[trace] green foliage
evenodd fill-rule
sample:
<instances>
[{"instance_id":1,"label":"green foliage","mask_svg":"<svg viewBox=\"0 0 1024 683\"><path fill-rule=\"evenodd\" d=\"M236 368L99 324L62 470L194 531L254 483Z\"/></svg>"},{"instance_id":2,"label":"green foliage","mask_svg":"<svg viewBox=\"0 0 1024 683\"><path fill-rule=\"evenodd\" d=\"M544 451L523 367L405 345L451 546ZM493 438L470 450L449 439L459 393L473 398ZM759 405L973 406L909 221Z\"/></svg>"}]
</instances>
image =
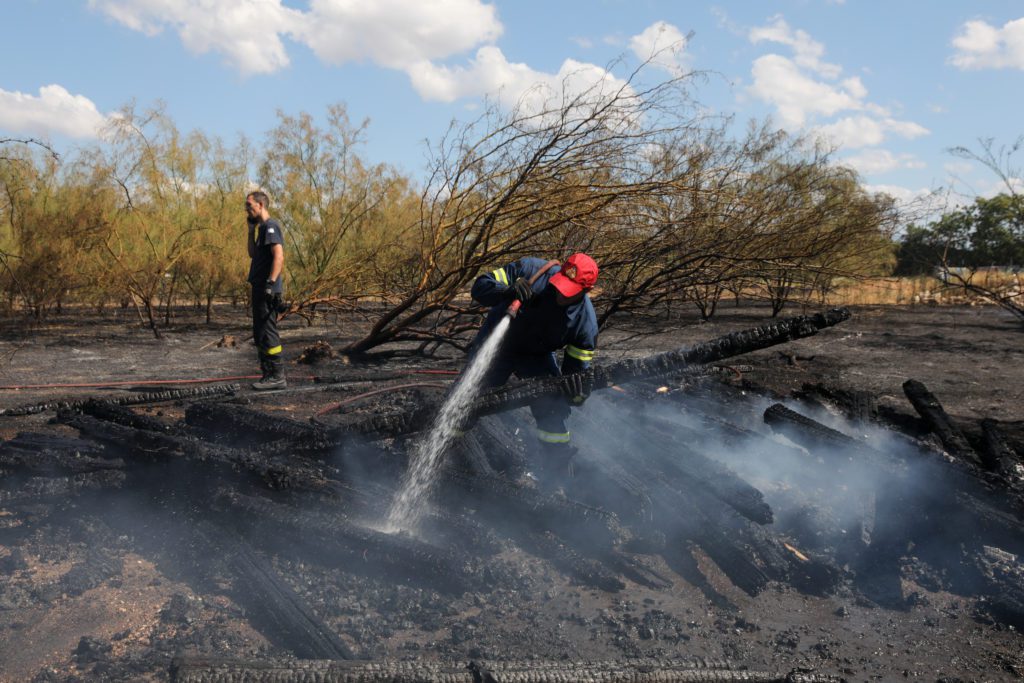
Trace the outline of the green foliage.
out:
<instances>
[{"instance_id":1,"label":"green foliage","mask_svg":"<svg viewBox=\"0 0 1024 683\"><path fill-rule=\"evenodd\" d=\"M1024 264L1024 196L1004 193L991 198L978 197L972 204L947 213L925 227L913 225L909 226L899 246L896 275L912 275L933 273L944 264L953 267L976 269L991 266L1019 266Z\"/></svg>"},{"instance_id":2,"label":"green foliage","mask_svg":"<svg viewBox=\"0 0 1024 683\"><path fill-rule=\"evenodd\" d=\"M601 293L596 299L602 325L620 313L678 310L677 304L695 305L710 318L723 291L749 292L756 284L776 313L791 299L827 293L836 278L874 275L891 269L895 208L891 198L865 193L853 172L832 163L828 153L779 132L754 126L739 140L729 136L730 122L712 118L689 96L690 75L644 88L637 79L610 92L603 83L582 94L552 98L545 109L532 99L510 112L493 106L475 123L453 127L433 150L433 167L423 189L387 165L369 165L358 152L367 124L353 125L341 104L329 108L323 125L307 114L283 114L260 148L243 139L231 146L197 132L181 132L159 106L143 112L127 105L109 128L102 144L65 161L32 149L0 147L0 286L10 307L41 315L64 302L133 304L156 335L170 321L175 301L204 306L210 318L214 299L248 295L243 197L256 188L271 195L270 213L285 225L287 298L295 312L308 316L325 307L352 308L370 301L383 309L366 334L347 348L353 353L400 341L461 344L457 335L477 325L476 310L464 295L475 276L527 254L563 259L575 251L589 251L602 264ZM1005 236L994 226L983 239L996 252Z\"/></svg>"}]
</instances>

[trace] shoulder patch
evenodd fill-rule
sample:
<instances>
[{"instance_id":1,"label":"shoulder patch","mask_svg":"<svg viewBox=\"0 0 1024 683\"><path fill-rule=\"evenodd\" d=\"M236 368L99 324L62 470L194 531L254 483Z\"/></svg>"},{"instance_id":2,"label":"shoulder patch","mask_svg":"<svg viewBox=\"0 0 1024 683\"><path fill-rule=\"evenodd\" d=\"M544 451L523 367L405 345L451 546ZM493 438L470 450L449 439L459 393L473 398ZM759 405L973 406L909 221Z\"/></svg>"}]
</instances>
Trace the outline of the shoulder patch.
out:
<instances>
[{"instance_id":1,"label":"shoulder patch","mask_svg":"<svg viewBox=\"0 0 1024 683\"><path fill-rule=\"evenodd\" d=\"M274 228L268 226L267 231L269 234L273 234L274 232Z\"/></svg>"}]
</instances>

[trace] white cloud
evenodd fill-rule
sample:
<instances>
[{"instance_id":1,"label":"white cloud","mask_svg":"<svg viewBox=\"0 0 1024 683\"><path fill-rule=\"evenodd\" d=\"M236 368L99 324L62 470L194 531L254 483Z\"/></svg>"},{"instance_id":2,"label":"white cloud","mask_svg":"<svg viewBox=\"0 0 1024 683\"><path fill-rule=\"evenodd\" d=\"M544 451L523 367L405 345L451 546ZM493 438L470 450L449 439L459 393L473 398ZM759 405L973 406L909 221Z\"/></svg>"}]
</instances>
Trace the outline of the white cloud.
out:
<instances>
[{"instance_id":1,"label":"white cloud","mask_svg":"<svg viewBox=\"0 0 1024 683\"><path fill-rule=\"evenodd\" d=\"M10 92L0 89L0 129L16 133L24 133L37 136L63 135L74 138L94 138L110 118L100 113L94 103L85 96L71 94L63 86L52 84L40 88L38 96L17 92Z\"/></svg>"},{"instance_id":2,"label":"white cloud","mask_svg":"<svg viewBox=\"0 0 1024 683\"><path fill-rule=\"evenodd\" d=\"M688 72L686 48L687 44L687 37L676 27L663 21L657 21L639 34L631 38L629 45L634 54L642 61L651 60L652 64L664 69L674 76L680 76Z\"/></svg>"},{"instance_id":3,"label":"white cloud","mask_svg":"<svg viewBox=\"0 0 1024 683\"><path fill-rule=\"evenodd\" d=\"M755 59L752 70L753 82L749 90L755 97L775 105L783 128L795 129L804 125L809 115L816 114L830 116L844 110L858 110L863 108L863 88L856 79L851 79L856 87L846 88L821 82L804 74L795 62L779 55L769 54Z\"/></svg>"},{"instance_id":4,"label":"white cloud","mask_svg":"<svg viewBox=\"0 0 1024 683\"><path fill-rule=\"evenodd\" d=\"M968 21L961 28L961 32L952 40L955 51L949 62L962 70L992 68L1012 68L1024 70L1024 18L1009 21L1000 29L980 20Z\"/></svg>"},{"instance_id":5,"label":"white cloud","mask_svg":"<svg viewBox=\"0 0 1024 683\"><path fill-rule=\"evenodd\" d=\"M940 212L944 207L944 198L935 194L932 190L925 188L914 189L892 184L866 184L862 186L868 193L879 193L886 194L896 199L899 204L905 206L914 204L918 210L927 213Z\"/></svg>"},{"instance_id":6,"label":"white cloud","mask_svg":"<svg viewBox=\"0 0 1024 683\"><path fill-rule=\"evenodd\" d=\"M282 6L280 0L244 0L233 2L222 0L89 0L89 6L104 13L125 26L148 35L156 35L166 28L175 30L187 50L196 55L213 51L223 54L225 61L244 75L275 72L289 65L289 59L280 36L300 29L304 20L304 13Z\"/></svg>"},{"instance_id":7,"label":"white cloud","mask_svg":"<svg viewBox=\"0 0 1024 683\"><path fill-rule=\"evenodd\" d=\"M313 0L300 30L295 37L312 48L322 60L337 65L353 61L367 60L389 68L406 69L425 60L434 60L465 52L480 44L494 41L501 35L502 29L494 6L484 4L478 0L436 0L432 2L417 0L375 0L371 2L352 2L348 0Z\"/></svg>"},{"instance_id":8,"label":"white cloud","mask_svg":"<svg viewBox=\"0 0 1024 683\"><path fill-rule=\"evenodd\" d=\"M525 113L540 112L565 98L570 98L598 86L596 94L610 94L626 86L624 81L615 77L603 68L573 60L566 60L556 74L537 71L525 64L509 62L499 48L486 46L479 49L468 66L447 67L424 61L410 68L409 73L415 88L422 98L429 100L452 101L462 97L485 95L496 95L500 103L507 108L522 104Z\"/></svg>"},{"instance_id":9,"label":"white cloud","mask_svg":"<svg viewBox=\"0 0 1024 683\"><path fill-rule=\"evenodd\" d=\"M376 0L372 2L351 2L347 0L312 0L307 11L285 7L280 0L90 0L90 5L131 29L153 35L167 28L176 30L187 50L195 54L219 51L229 65L246 75L275 72L288 66L289 59L282 36L309 46L324 61L333 64L367 60L385 67L403 69L424 60L442 59L496 39L502 29L494 7L477 0L437 0L429 3L416 0Z\"/></svg>"},{"instance_id":10,"label":"white cloud","mask_svg":"<svg viewBox=\"0 0 1024 683\"><path fill-rule=\"evenodd\" d=\"M911 154L895 154L885 149L868 149L858 154L846 157L842 160L844 164L851 166L862 174L870 174L883 173L901 168L922 168L926 165Z\"/></svg>"},{"instance_id":11,"label":"white cloud","mask_svg":"<svg viewBox=\"0 0 1024 683\"><path fill-rule=\"evenodd\" d=\"M795 131L813 126L816 132L834 144L852 148L880 145L890 134L912 139L930 133L926 128L914 122L894 119L887 108L869 101L867 88L858 75L839 79L843 70L840 66L822 61L826 48L804 31L791 28L781 16L776 16L767 25L751 29L746 36L753 43L770 42L788 46L794 53L793 59L777 54L765 54L754 60L752 67L752 82L746 93L775 107L778 124L785 129ZM858 112L854 117L849 115L830 123L821 122L845 112Z\"/></svg>"},{"instance_id":12,"label":"white cloud","mask_svg":"<svg viewBox=\"0 0 1024 683\"><path fill-rule=\"evenodd\" d=\"M888 118L878 119L862 115L845 117L835 122L817 127L815 132L835 145L850 149L878 145L886 139L888 132L910 139L929 134L929 130L915 123Z\"/></svg>"},{"instance_id":13,"label":"white cloud","mask_svg":"<svg viewBox=\"0 0 1024 683\"><path fill-rule=\"evenodd\" d=\"M814 40L804 30L793 30L782 17L777 15L768 25L751 29L748 35L750 42L755 44L765 41L781 43L792 48L795 56L794 61L800 66L811 70L827 78L833 79L838 77L841 72L841 66L820 61L825 51L822 44Z\"/></svg>"},{"instance_id":14,"label":"white cloud","mask_svg":"<svg viewBox=\"0 0 1024 683\"><path fill-rule=\"evenodd\" d=\"M958 160L945 163L942 168L948 173L952 175L965 175L972 172L975 168L975 166L973 162L966 160Z\"/></svg>"}]
</instances>

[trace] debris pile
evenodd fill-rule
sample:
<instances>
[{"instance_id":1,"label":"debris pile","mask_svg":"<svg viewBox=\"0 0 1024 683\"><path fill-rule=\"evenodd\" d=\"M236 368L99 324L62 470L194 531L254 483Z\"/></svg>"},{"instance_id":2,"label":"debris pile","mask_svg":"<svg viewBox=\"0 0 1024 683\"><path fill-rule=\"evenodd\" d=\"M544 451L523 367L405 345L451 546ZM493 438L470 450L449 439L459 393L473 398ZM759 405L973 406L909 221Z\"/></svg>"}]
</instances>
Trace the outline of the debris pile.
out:
<instances>
[{"instance_id":1,"label":"debris pile","mask_svg":"<svg viewBox=\"0 0 1024 683\"><path fill-rule=\"evenodd\" d=\"M440 392L404 412L300 420L257 408L237 393L173 396L185 409L180 417L148 415L113 400L60 405L52 431L25 431L0 445L1 609L33 609L120 579L128 555L144 558L206 600L177 595L162 608L145 657L118 656L120 643L83 638L74 653L78 669L119 681L170 663L168 653L187 653L171 668L175 680L688 681L824 681L852 668L846 661L813 672L790 666L747 668L741 663L681 660L687 640L703 623L657 607L657 597L684 581L725 613L736 614L736 592L757 597L772 586L847 603L903 611L922 596L902 590L905 576L974 601L980 617L1012 628L1024 628L1024 526L1019 444L989 420L981 444L964 437L923 385L907 382L906 393L922 417L916 433L903 433L875 421L867 397L809 386L802 401L779 401L715 362L817 332L846 319L843 311L782 321L676 352L605 366L595 374L600 391L572 419L578 454L562 495L545 494L528 475L536 467L524 406L554 386L540 379L494 390L481 400L479 420L449 451L416 535L384 532L387 510L409 465L410 447L442 397ZM619 650L621 662L549 661L587 640ZM45 552L64 559L67 568L44 585L32 582L25 558ZM621 610L590 617L584 604L598 596L617 596ZM738 615L720 628L739 635L760 629ZM229 625L250 625L266 643L254 646ZM783 653L800 637L774 635Z\"/></svg>"}]
</instances>

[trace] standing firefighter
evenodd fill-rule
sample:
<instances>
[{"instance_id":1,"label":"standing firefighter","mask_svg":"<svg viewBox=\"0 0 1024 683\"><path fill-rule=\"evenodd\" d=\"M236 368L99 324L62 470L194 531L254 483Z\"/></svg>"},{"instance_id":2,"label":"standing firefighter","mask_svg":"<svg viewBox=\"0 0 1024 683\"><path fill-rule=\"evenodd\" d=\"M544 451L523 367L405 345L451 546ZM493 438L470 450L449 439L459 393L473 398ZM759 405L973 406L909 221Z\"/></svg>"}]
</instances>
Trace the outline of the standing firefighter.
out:
<instances>
[{"instance_id":1,"label":"standing firefighter","mask_svg":"<svg viewBox=\"0 0 1024 683\"><path fill-rule=\"evenodd\" d=\"M579 406L586 400L592 387L592 376L588 371L595 352L598 329L595 311L587 292L596 284L598 269L596 262L584 253L573 254L561 268L557 261L546 262L537 258L524 258L477 278L471 290L472 298L492 308L471 347L471 354L476 351L515 301L520 302L521 308L513 320L496 358L484 381L487 388L505 384L513 373L522 378L545 376L563 376L564 400L549 397L540 399L530 406L536 423L542 459L537 465L544 473L544 484L555 486L569 473L571 456L575 453L565 421L569 415L571 405ZM560 368L554 353L563 347L564 355Z\"/></svg>"},{"instance_id":2,"label":"standing firefighter","mask_svg":"<svg viewBox=\"0 0 1024 683\"><path fill-rule=\"evenodd\" d=\"M257 191L247 195L245 205L248 227L247 247L251 262L248 277L252 290L253 333L259 356L262 378L252 385L255 390L281 389L286 386L282 363L282 348L277 326L277 317L282 301L283 289L282 274L284 259L282 227L279 222L269 216L269 199L265 193Z\"/></svg>"}]
</instances>

